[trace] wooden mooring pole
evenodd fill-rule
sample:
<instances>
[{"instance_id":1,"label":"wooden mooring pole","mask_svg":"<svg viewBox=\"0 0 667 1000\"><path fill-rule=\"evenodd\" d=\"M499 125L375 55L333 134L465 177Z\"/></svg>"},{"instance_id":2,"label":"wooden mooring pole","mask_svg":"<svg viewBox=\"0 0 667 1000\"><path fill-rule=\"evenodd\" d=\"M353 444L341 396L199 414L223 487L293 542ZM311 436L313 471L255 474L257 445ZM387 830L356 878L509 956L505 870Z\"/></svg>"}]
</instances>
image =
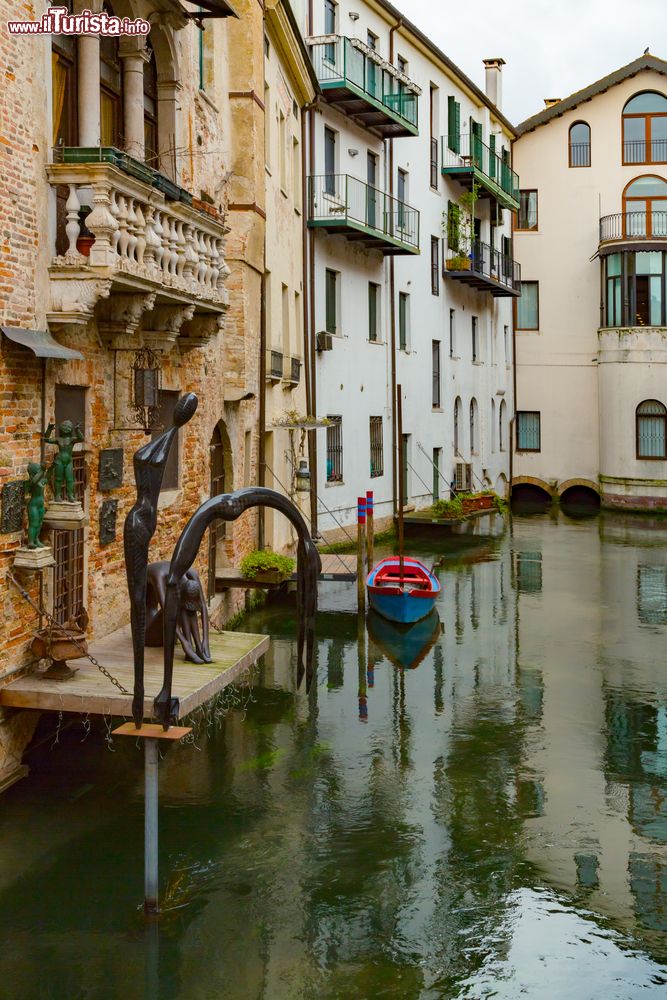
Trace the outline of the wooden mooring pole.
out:
<instances>
[{"instance_id":1,"label":"wooden mooring pole","mask_svg":"<svg viewBox=\"0 0 667 1000\"><path fill-rule=\"evenodd\" d=\"M358 500L358 524L357 547L357 574L358 596L358 610L361 614L365 614L366 582L366 555L365 551L366 543L366 498L361 496Z\"/></svg>"},{"instance_id":2,"label":"wooden mooring pole","mask_svg":"<svg viewBox=\"0 0 667 1000\"><path fill-rule=\"evenodd\" d=\"M372 570L374 563L374 495L373 491L367 491L366 496L367 537L367 573Z\"/></svg>"}]
</instances>

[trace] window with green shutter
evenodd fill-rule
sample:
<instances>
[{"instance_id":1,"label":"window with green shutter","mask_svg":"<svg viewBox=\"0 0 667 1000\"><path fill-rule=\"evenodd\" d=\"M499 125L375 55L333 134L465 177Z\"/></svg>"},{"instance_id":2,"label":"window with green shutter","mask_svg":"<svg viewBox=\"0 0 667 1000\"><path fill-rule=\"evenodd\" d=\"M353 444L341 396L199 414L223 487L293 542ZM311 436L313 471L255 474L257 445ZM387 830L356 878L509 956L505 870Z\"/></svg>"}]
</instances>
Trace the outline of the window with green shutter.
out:
<instances>
[{"instance_id":1,"label":"window with green shutter","mask_svg":"<svg viewBox=\"0 0 667 1000\"><path fill-rule=\"evenodd\" d=\"M537 411L524 411L516 413L517 441L517 450L539 452L541 449L541 414Z\"/></svg>"},{"instance_id":2,"label":"window with green shutter","mask_svg":"<svg viewBox=\"0 0 667 1000\"><path fill-rule=\"evenodd\" d=\"M399 293L399 350L407 351L408 306L408 293Z\"/></svg>"},{"instance_id":3,"label":"window with green shutter","mask_svg":"<svg viewBox=\"0 0 667 1000\"><path fill-rule=\"evenodd\" d=\"M378 309L379 285L369 281L368 290L369 326L369 340L375 343L378 339Z\"/></svg>"},{"instance_id":4,"label":"window with green shutter","mask_svg":"<svg viewBox=\"0 0 667 1000\"><path fill-rule=\"evenodd\" d=\"M483 152L483 130L482 125L471 118L470 123L471 143L472 147L471 152L473 163L477 166L483 168L482 156Z\"/></svg>"},{"instance_id":5,"label":"window with green shutter","mask_svg":"<svg viewBox=\"0 0 667 1000\"><path fill-rule=\"evenodd\" d=\"M447 248L455 252L459 252L460 218L460 206L453 202L448 201L447 216Z\"/></svg>"},{"instance_id":6,"label":"window with green shutter","mask_svg":"<svg viewBox=\"0 0 667 1000\"><path fill-rule=\"evenodd\" d=\"M496 137L494 133L489 136L489 175L491 179L495 179L497 171L496 170L496 153L495 149L496 145Z\"/></svg>"},{"instance_id":7,"label":"window with green shutter","mask_svg":"<svg viewBox=\"0 0 667 1000\"><path fill-rule=\"evenodd\" d=\"M326 332L333 334L337 334L337 272L326 269L325 292L326 320Z\"/></svg>"},{"instance_id":8,"label":"window with green shutter","mask_svg":"<svg viewBox=\"0 0 667 1000\"><path fill-rule=\"evenodd\" d=\"M447 143L450 150L456 153L460 153L460 105L453 96L448 96L448 132Z\"/></svg>"}]
</instances>

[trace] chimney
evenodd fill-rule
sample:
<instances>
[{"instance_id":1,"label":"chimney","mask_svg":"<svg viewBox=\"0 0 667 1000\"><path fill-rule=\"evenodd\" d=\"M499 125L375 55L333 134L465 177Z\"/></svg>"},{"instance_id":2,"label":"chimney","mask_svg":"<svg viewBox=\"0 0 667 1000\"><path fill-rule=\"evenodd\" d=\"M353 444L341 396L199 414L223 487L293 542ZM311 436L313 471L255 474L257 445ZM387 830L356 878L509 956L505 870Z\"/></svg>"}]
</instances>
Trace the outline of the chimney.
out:
<instances>
[{"instance_id":1,"label":"chimney","mask_svg":"<svg viewBox=\"0 0 667 1000\"><path fill-rule=\"evenodd\" d=\"M549 108L561 102L561 98L546 98L544 100L545 108Z\"/></svg>"},{"instance_id":2,"label":"chimney","mask_svg":"<svg viewBox=\"0 0 667 1000\"><path fill-rule=\"evenodd\" d=\"M497 108L501 111L502 99L502 66L506 64L503 58L490 58L483 60L485 68L485 89L486 95Z\"/></svg>"}]
</instances>

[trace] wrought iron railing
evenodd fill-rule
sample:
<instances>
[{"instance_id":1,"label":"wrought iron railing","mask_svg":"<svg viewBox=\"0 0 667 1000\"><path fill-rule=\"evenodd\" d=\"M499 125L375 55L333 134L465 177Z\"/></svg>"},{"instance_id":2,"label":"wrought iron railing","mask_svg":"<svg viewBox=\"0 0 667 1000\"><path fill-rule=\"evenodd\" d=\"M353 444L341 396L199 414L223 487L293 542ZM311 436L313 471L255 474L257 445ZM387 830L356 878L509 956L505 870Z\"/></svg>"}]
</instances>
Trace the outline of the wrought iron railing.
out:
<instances>
[{"instance_id":1,"label":"wrought iron railing","mask_svg":"<svg viewBox=\"0 0 667 1000\"><path fill-rule=\"evenodd\" d=\"M325 90L336 84L351 84L372 100L382 105L392 114L416 129L418 125L418 96L401 78L401 74L356 39L335 35L329 35L310 42L312 60L318 80Z\"/></svg>"},{"instance_id":2,"label":"wrought iron railing","mask_svg":"<svg viewBox=\"0 0 667 1000\"><path fill-rule=\"evenodd\" d=\"M476 169L481 175L499 187L514 201L519 202L519 177L503 159L474 134L463 134L452 136L444 136L441 143L442 155L442 170L470 167Z\"/></svg>"},{"instance_id":3,"label":"wrought iron railing","mask_svg":"<svg viewBox=\"0 0 667 1000\"><path fill-rule=\"evenodd\" d=\"M308 182L308 205L309 221L317 223L354 223L415 249L419 248L420 211L350 175L325 174L309 177Z\"/></svg>"},{"instance_id":4,"label":"wrought iron railing","mask_svg":"<svg viewBox=\"0 0 667 1000\"><path fill-rule=\"evenodd\" d=\"M510 256L502 253L489 245L476 240L471 243L459 245L458 249L447 249L444 264L445 271L468 271L479 276L492 280L516 292L520 292L521 274L521 265Z\"/></svg>"},{"instance_id":5,"label":"wrought iron railing","mask_svg":"<svg viewBox=\"0 0 667 1000\"><path fill-rule=\"evenodd\" d=\"M667 139L654 139L647 143L646 140L638 140L624 141L623 146L623 160L625 164L667 163Z\"/></svg>"},{"instance_id":6,"label":"wrought iron railing","mask_svg":"<svg viewBox=\"0 0 667 1000\"><path fill-rule=\"evenodd\" d=\"M569 167L590 167L591 163L591 146L589 141L582 143L570 143L569 150Z\"/></svg>"},{"instance_id":7,"label":"wrought iron railing","mask_svg":"<svg viewBox=\"0 0 667 1000\"><path fill-rule=\"evenodd\" d=\"M298 383L300 380L301 366L301 360L296 358L290 358L290 380L295 383Z\"/></svg>"},{"instance_id":8,"label":"wrought iron railing","mask_svg":"<svg viewBox=\"0 0 667 1000\"><path fill-rule=\"evenodd\" d=\"M613 214L600 218L599 242L629 239L635 240L648 239L667 239L667 211L631 212Z\"/></svg>"},{"instance_id":9,"label":"wrought iron railing","mask_svg":"<svg viewBox=\"0 0 667 1000\"><path fill-rule=\"evenodd\" d=\"M283 355L280 351L269 350L268 365L268 376L271 378L283 378Z\"/></svg>"}]
</instances>

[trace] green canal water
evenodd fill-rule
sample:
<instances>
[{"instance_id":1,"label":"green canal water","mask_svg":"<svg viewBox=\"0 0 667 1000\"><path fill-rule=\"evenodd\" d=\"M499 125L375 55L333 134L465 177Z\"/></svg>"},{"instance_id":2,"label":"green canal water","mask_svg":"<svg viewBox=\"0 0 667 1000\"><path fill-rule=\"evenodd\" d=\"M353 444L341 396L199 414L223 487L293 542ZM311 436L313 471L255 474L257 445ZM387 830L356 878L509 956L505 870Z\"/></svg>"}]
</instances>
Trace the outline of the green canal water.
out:
<instances>
[{"instance_id":1,"label":"green canal water","mask_svg":"<svg viewBox=\"0 0 667 1000\"><path fill-rule=\"evenodd\" d=\"M358 627L354 585L323 584L318 622L317 679L309 693L295 690L295 608L289 598L248 615L243 628L272 635L272 648L254 674L248 703L197 726L195 743L170 749L161 764L161 879L164 910L159 925L145 926L142 914L142 754L132 741L115 740L110 753L103 732L78 720L53 740L53 721L29 756L31 775L3 796L0 823L1 1000L149 1000L439 998L638 998L667 996L667 522L603 515L577 520L562 513L515 517L503 536L481 535L409 546L427 561L438 561L443 590L438 610L442 632L426 637L422 660L405 671L396 665L397 641L375 624L372 637Z\"/></svg>"}]
</instances>

